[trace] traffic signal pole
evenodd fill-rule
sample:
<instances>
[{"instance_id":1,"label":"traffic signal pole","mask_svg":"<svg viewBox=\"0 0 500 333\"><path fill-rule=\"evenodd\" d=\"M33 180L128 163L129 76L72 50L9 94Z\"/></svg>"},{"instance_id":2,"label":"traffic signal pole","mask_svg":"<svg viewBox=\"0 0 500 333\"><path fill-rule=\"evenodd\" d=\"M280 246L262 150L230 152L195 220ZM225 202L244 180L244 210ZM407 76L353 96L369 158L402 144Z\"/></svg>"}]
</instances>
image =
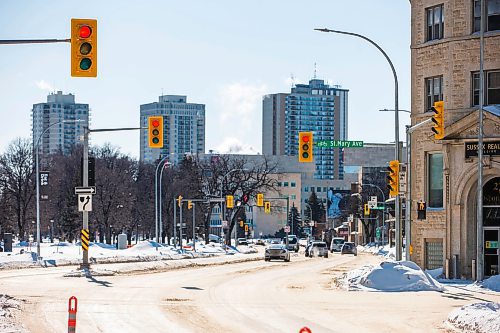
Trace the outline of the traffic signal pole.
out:
<instances>
[{"instance_id":1,"label":"traffic signal pole","mask_svg":"<svg viewBox=\"0 0 500 333\"><path fill-rule=\"evenodd\" d=\"M82 187L88 187L88 155L89 149L88 145L89 139L89 133L90 131L88 127L84 127L84 134L83 157L83 182ZM85 269L89 270L90 266L88 258L88 250L83 249L83 255L82 264L80 265L80 269ZM83 211L83 229L88 230L88 211Z\"/></svg>"},{"instance_id":2,"label":"traffic signal pole","mask_svg":"<svg viewBox=\"0 0 500 333\"><path fill-rule=\"evenodd\" d=\"M89 156L88 158L89 150L89 134L92 132L106 132L115 131L134 130L143 129L142 127L136 128L123 128L101 129L91 129L87 127L84 127L84 134L83 157L83 182L82 187L88 187L88 166ZM83 254L82 263L80 266L81 269L89 269L90 267L88 256L88 250L83 250ZM83 211L83 229L88 230L88 211Z\"/></svg>"}]
</instances>

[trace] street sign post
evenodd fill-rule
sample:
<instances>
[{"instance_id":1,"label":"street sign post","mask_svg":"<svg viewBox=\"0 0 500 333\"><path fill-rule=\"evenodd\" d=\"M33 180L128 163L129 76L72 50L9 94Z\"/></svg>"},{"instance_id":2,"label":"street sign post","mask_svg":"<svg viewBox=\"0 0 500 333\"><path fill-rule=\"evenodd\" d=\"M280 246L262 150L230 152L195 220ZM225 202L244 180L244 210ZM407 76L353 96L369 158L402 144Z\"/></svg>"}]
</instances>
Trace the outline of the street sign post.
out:
<instances>
[{"instance_id":1,"label":"street sign post","mask_svg":"<svg viewBox=\"0 0 500 333\"><path fill-rule=\"evenodd\" d=\"M284 229L285 232L288 233L290 232L290 226L285 226Z\"/></svg>"},{"instance_id":2,"label":"street sign post","mask_svg":"<svg viewBox=\"0 0 500 333\"><path fill-rule=\"evenodd\" d=\"M92 195L88 194L79 194L78 197L78 210L81 212L88 212L92 211Z\"/></svg>"},{"instance_id":3,"label":"street sign post","mask_svg":"<svg viewBox=\"0 0 500 333\"><path fill-rule=\"evenodd\" d=\"M88 186L84 187L75 187L75 194L84 194L95 195L96 193L96 187L94 186Z\"/></svg>"}]
</instances>

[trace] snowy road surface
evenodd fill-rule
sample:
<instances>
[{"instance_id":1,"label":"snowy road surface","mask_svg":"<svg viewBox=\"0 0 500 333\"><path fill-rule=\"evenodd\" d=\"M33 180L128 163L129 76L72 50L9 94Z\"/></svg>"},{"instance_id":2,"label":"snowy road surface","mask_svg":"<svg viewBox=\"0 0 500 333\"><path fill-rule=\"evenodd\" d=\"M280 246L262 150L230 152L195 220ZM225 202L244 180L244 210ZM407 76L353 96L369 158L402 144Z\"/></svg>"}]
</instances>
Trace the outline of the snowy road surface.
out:
<instances>
[{"instance_id":1,"label":"snowy road surface","mask_svg":"<svg viewBox=\"0 0 500 333\"><path fill-rule=\"evenodd\" d=\"M326 259L292 256L291 263L255 261L223 265L181 269L158 273L78 278L62 277L72 267L0 271L0 289L3 293L28 301L21 320L31 333L62 332L67 330L67 312L69 296L78 297L77 332L264 332L297 332L305 325L315 332L431 332L444 330L443 323L452 309L481 300L500 301L498 293L478 292L457 289L443 292L417 292L393 293L338 290L335 285L335 276L364 264L374 264L380 261L380 257L364 254L354 257L335 254Z\"/></svg>"}]
</instances>

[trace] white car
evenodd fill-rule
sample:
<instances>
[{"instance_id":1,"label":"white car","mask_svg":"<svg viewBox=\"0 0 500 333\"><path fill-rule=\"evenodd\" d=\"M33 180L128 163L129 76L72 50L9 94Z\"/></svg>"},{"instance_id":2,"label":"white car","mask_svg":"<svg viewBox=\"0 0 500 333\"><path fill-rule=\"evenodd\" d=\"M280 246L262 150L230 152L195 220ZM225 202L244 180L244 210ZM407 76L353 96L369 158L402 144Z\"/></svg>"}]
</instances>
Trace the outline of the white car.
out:
<instances>
[{"instance_id":1,"label":"white car","mask_svg":"<svg viewBox=\"0 0 500 333\"><path fill-rule=\"evenodd\" d=\"M286 245L280 244L271 244L265 251L265 261L269 261L272 259L278 259L286 261L284 262L289 262L290 260L290 253L286 247Z\"/></svg>"},{"instance_id":2,"label":"white car","mask_svg":"<svg viewBox=\"0 0 500 333\"><path fill-rule=\"evenodd\" d=\"M326 243L327 242L319 241L314 241L310 243L306 249L305 255L306 257L310 257L319 256L317 257L323 256L324 258L328 258L328 247Z\"/></svg>"}]
</instances>

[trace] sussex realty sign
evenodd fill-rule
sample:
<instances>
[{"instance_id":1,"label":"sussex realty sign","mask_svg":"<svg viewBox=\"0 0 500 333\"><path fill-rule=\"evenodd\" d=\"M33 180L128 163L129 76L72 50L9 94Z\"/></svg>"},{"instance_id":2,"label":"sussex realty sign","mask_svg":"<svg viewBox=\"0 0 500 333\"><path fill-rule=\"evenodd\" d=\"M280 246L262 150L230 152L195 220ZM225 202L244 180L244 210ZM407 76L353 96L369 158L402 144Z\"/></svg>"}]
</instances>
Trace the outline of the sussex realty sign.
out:
<instances>
[{"instance_id":1,"label":"sussex realty sign","mask_svg":"<svg viewBox=\"0 0 500 333\"><path fill-rule=\"evenodd\" d=\"M483 142L483 155L498 156L500 156L500 141L492 141L488 142ZM465 158L475 157L478 156L478 142L466 142L465 145Z\"/></svg>"}]
</instances>

